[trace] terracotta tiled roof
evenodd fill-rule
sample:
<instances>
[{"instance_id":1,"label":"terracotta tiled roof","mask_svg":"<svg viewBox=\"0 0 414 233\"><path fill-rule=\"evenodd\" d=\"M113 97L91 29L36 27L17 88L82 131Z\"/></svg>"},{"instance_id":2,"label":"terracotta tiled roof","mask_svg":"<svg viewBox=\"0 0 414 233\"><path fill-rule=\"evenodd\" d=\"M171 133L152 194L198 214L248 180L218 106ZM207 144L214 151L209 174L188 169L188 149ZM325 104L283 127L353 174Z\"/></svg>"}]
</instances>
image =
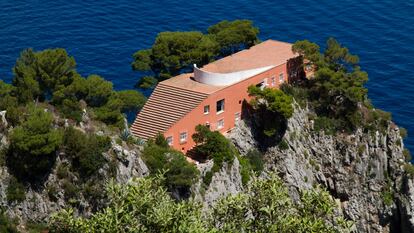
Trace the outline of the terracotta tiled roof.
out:
<instances>
[{"instance_id":1,"label":"terracotta tiled roof","mask_svg":"<svg viewBox=\"0 0 414 233\"><path fill-rule=\"evenodd\" d=\"M288 60L297 56L298 55L292 52L292 44L273 40L267 40L248 49L239 52L229 56L223 58L209 64L205 65L202 69L206 71L218 73L228 73L245 70L275 65L276 66L284 63Z\"/></svg>"},{"instance_id":2,"label":"terracotta tiled roof","mask_svg":"<svg viewBox=\"0 0 414 233\"><path fill-rule=\"evenodd\" d=\"M209 94L194 91L172 86L166 85L161 82L157 86L152 94L138 115L131 128L132 133L140 138L147 139L155 136L159 132L163 133L171 127L176 122L200 104Z\"/></svg>"}]
</instances>

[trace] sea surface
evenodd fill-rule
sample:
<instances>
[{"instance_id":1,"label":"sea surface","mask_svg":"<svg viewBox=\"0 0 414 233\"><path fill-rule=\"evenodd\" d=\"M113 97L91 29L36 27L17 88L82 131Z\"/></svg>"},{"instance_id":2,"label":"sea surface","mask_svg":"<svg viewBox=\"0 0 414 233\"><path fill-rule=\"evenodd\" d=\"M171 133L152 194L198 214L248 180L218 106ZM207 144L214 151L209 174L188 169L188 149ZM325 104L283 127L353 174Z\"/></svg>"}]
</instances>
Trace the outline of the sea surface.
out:
<instances>
[{"instance_id":1,"label":"sea surface","mask_svg":"<svg viewBox=\"0 0 414 233\"><path fill-rule=\"evenodd\" d=\"M113 82L116 89L131 89L138 79L139 74L131 70L132 54L137 50L150 47L157 33L164 31L191 30L205 31L208 26L225 19L250 19L261 29L260 38L264 40L270 38L290 42L305 38L323 45L328 37L334 37L360 57L362 68L369 73L369 96L376 107L392 112L393 118L397 124L408 129L409 136L404 142L414 153L414 0L344 0L340 1L326 0L315 1L307 0L285 1L255 0L194 0L190 1L178 0L142 0L138 1L126 0L73 0L69 1L57 0L0 0L0 79L10 81L12 77L11 70L21 50L31 47L37 50L59 47L65 48L76 59L79 72L83 75L98 74Z\"/></svg>"}]
</instances>

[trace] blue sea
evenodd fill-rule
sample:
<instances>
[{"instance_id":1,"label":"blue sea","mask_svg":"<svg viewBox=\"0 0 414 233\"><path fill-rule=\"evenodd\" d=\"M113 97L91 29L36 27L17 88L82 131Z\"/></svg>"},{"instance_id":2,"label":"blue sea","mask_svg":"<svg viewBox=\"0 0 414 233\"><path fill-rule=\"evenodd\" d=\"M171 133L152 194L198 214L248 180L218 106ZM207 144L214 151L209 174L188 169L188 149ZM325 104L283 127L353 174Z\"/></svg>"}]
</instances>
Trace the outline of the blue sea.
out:
<instances>
[{"instance_id":1,"label":"blue sea","mask_svg":"<svg viewBox=\"0 0 414 233\"><path fill-rule=\"evenodd\" d=\"M330 37L335 37L354 53L360 55L361 65L369 74L370 79L368 83L369 95L376 107L392 112L395 122L408 130L410 136L405 140L405 144L414 152L414 52L414 0L408 0L345 0L339 1L325 0L315 1L307 0L285 1L255 0L194 0L190 1L178 0L137 1L125 0L74 0L70 1L56 0L0 0L0 79L10 81L12 77L11 69L21 50L31 47L37 50L58 47L64 48L76 59L79 72L83 75L98 74L113 82L116 89L131 89L138 79L139 74L131 70L132 54L137 50L150 47L156 35L161 31L194 30L204 31L208 26L225 19L250 19L261 29L260 38L264 40L269 38L291 42L306 39L322 44Z\"/></svg>"}]
</instances>

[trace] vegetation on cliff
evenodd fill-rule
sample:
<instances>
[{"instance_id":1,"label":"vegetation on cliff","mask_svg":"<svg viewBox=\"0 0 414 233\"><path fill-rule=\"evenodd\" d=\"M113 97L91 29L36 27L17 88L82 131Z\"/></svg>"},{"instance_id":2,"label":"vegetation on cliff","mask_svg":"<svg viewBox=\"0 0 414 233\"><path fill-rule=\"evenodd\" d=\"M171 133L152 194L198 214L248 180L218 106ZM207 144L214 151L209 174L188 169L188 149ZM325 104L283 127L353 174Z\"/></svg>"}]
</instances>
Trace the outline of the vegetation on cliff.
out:
<instances>
[{"instance_id":1,"label":"vegetation on cliff","mask_svg":"<svg viewBox=\"0 0 414 233\"><path fill-rule=\"evenodd\" d=\"M158 134L155 139L147 142L142 152L142 157L144 161L149 168L152 174L157 174L164 171L165 185L169 191L178 191L184 196L189 193L191 187L198 179L199 172L194 164L189 163L182 152L170 148L167 142L162 134Z\"/></svg>"},{"instance_id":2,"label":"vegetation on cliff","mask_svg":"<svg viewBox=\"0 0 414 233\"><path fill-rule=\"evenodd\" d=\"M335 203L327 192L318 187L308 191L303 191L300 196L300 204L293 201L289 195L286 187L278 176L271 174L268 179L256 179L250 183L246 191L233 196L226 197L217 202L207 213L202 214L200 202L188 201L176 202L171 198L162 184L166 180L161 176L136 179L126 185L110 183L107 189L109 200L108 206L89 218L74 217L73 210L67 210L53 216L50 226L51 232L179 232L326 232L339 232L350 227L350 223L334 216ZM335 226L330 222L336 222Z\"/></svg>"},{"instance_id":3,"label":"vegetation on cliff","mask_svg":"<svg viewBox=\"0 0 414 233\"><path fill-rule=\"evenodd\" d=\"M351 132L358 128L362 128L367 131L377 129L384 131L391 118L390 114L374 108L367 97L368 90L363 86L368 80L368 74L360 69L358 57L350 53L349 50L333 38L328 38L325 50L321 53L320 48L317 44L305 40L303 41L297 41L293 46L293 51L298 53L303 56L305 63L303 68L310 67L314 70L313 77L291 85L283 85L281 89L286 93L294 97L296 101L303 105L306 104L315 111L315 130L323 130L329 134L333 134L337 132Z\"/></svg>"}]
</instances>

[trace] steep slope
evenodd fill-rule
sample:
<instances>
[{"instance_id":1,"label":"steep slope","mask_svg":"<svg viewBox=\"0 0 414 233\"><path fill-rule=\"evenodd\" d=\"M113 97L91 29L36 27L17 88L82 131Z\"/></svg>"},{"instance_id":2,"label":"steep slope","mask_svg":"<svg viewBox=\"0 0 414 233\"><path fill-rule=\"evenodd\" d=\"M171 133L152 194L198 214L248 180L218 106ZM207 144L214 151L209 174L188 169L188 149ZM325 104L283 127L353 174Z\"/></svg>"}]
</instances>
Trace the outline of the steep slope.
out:
<instances>
[{"instance_id":1,"label":"steep slope","mask_svg":"<svg viewBox=\"0 0 414 233\"><path fill-rule=\"evenodd\" d=\"M313 131L313 122L309 116L311 112L307 109L302 109L297 105L294 115L288 122L288 128L283 138L289 146L284 150L276 146L269 148L265 154L267 170L273 170L277 171L289 187L290 195L297 198L300 190L307 189L316 184L320 184L328 189L332 196L341 205L341 212L346 218L354 221L357 232L413 232L413 225L408 219L413 217L413 186L412 181L408 179L403 170L404 160L402 139L399 133L399 129L395 124L390 123L386 132L372 132L364 133L360 130L350 135L338 133L336 136L326 135L322 132ZM254 140L251 133L252 129L243 122L228 136L242 153L261 143Z\"/></svg>"}]
</instances>

